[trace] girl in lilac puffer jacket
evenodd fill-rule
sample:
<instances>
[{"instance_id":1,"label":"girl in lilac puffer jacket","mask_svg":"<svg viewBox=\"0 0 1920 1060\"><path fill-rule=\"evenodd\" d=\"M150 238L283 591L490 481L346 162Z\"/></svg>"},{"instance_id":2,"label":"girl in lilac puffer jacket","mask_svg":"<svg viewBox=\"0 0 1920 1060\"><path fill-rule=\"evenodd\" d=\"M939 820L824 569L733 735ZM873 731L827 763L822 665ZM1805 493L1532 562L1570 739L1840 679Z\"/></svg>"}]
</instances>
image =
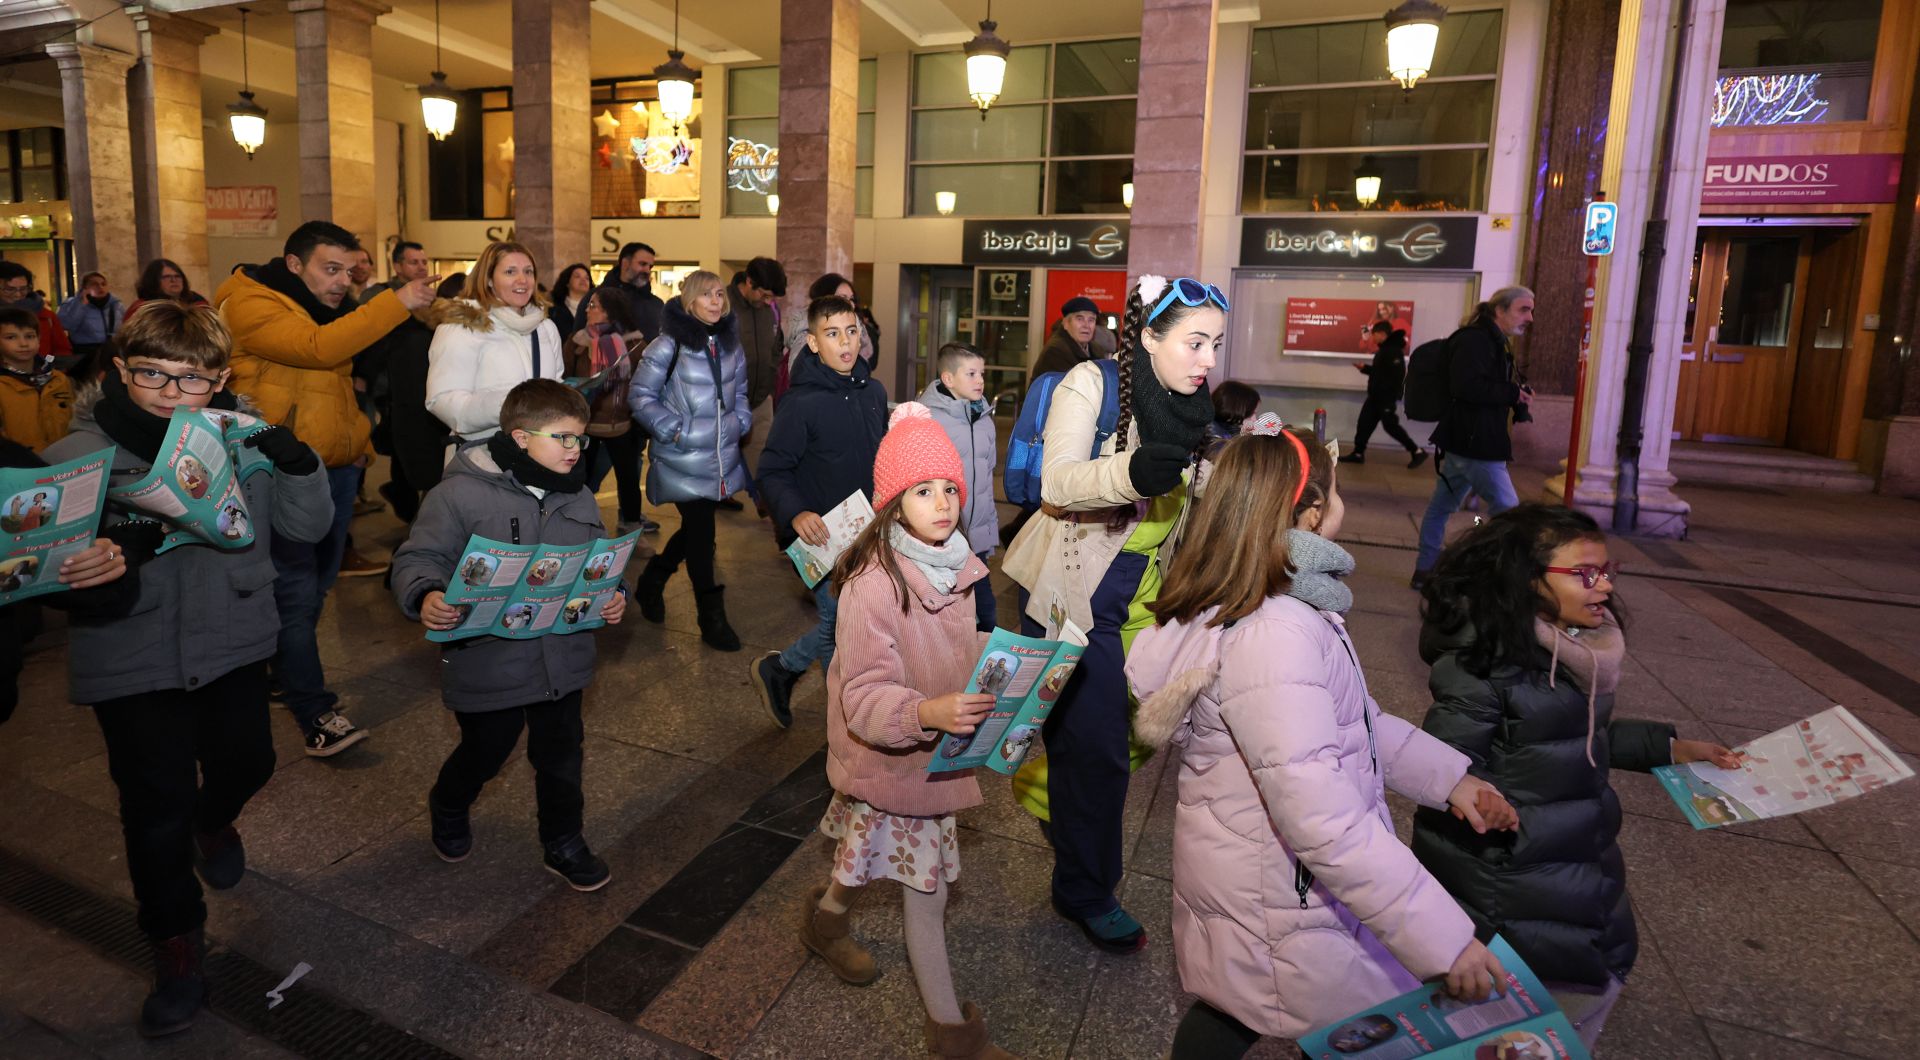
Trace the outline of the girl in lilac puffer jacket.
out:
<instances>
[{"instance_id":1,"label":"girl in lilac puffer jacket","mask_svg":"<svg viewBox=\"0 0 1920 1060\"><path fill-rule=\"evenodd\" d=\"M1331 453L1264 413L1222 451L1181 553L1153 607L1157 623L1137 638L1126 672L1141 703L1135 726L1142 742L1181 747L1174 841L1174 943L1183 986L1199 998L1177 1032L1172 1056L1238 1057L1262 1035L1294 1037L1443 975L1450 993L1478 1000L1504 981L1504 971L1475 937L1471 920L1395 836L1385 785L1426 807L1451 808L1478 829L1510 827L1514 811L1492 787L1468 774L1465 756L1378 707L1369 695L1342 617L1353 597L1339 578L1353 570L1353 558L1331 540L1343 517Z\"/></svg>"}]
</instances>

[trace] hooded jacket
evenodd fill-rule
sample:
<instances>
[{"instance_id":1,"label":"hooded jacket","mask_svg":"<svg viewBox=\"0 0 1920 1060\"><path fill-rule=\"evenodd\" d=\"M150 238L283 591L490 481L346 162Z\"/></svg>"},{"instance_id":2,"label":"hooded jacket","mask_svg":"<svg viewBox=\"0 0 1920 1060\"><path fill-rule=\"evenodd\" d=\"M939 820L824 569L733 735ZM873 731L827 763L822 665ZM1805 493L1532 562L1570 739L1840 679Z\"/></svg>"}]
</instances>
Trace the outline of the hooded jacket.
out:
<instances>
[{"instance_id":1,"label":"hooded jacket","mask_svg":"<svg viewBox=\"0 0 1920 1060\"><path fill-rule=\"evenodd\" d=\"M1426 807L1442 807L1467 768L1466 757L1379 708L1370 695L1340 615L1279 595L1238 621L1210 628L1211 608L1191 621L1148 627L1135 640L1125 669L1141 705L1134 726L1139 739L1150 746L1181 746L1173 855L1173 933L1183 988L1263 1034L1292 1038L1446 973L1474 936L1471 920L1396 836L1384 793L1387 787Z\"/></svg>"},{"instance_id":2,"label":"hooded jacket","mask_svg":"<svg viewBox=\"0 0 1920 1060\"><path fill-rule=\"evenodd\" d=\"M139 595L124 617L73 616L69 637L69 698L80 705L170 688L193 691L238 668L274 656L280 623L273 590L275 575L270 546L275 534L300 542L318 542L332 526L333 508L326 471L320 468L308 474L255 473L241 487L253 522L254 542L238 550L186 544L156 556L139 566ZM51 464L73 460L116 444L95 420L94 407L104 396L91 387L76 401L72 431L41 454ZM109 484L119 486L136 482L151 472L151 457L116 449ZM103 530L127 518L110 504L102 520ZM242 402L238 410L258 416L258 410Z\"/></svg>"},{"instance_id":3,"label":"hooded jacket","mask_svg":"<svg viewBox=\"0 0 1920 1060\"><path fill-rule=\"evenodd\" d=\"M994 500L994 470L997 460L996 428L988 401L968 402L952 394L936 379L917 399L931 411L954 445L966 470L967 505L959 524L972 549L976 554L992 552L998 543L998 515Z\"/></svg>"},{"instance_id":4,"label":"hooded jacket","mask_svg":"<svg viewBox=\"0 0 1920 1060\"><path fill-rule=\"evenodd\" d=\"M1371 401L1387 405L1398 402L1403 395L1406 370L1407 340L1404 332L1397 331L1382 342L1369 365L1363 366L1363 370L1368 377L1367 398Z\"/></svg>"},{"instance_id":5,"label":"hooded jacket","mask_svg":"<svg viewBox=\"0 0 1920 1060\"><path fill-rule=\"evenodd\" d=\"M369 420L359 407L352 379L353 357L378 341L409 316L405 307L390 290L322 325L299 301L259 279L269 266L240 266L219 287L213 301L234 337L229 388L249 395L267 421L289 427L317 451L327 468L344 467L371 453Z\"/></svg>"},{"instance_id":6,"label":"hooded jacket","mask_svg":"<svg viewBox=\"0 0 1920 1060\"><path fill-rule=\"evenodd\" d=\"M1475 460L1504 461L1511 460L1510 416L1521 394L1508 338L1489 317L1483 316L1455 331L1449 340L1448 361L1449 403L1430 439L1443 452Z\"/></svg>"},{"instance_id":7,"label":"hooded jacket","mask_svg":"<svg viewBox=\"0 0 1920 1060\"><path fill-rule=\"evenodd\" d=\"M843 376L825 365L810 349L794 364L790 388L779 404L754 478L771 513L778 542L783 549L797 537L790 524L802 512L825 514L857 490L872 498L874 459L887 427L887 395L884 385L871 377L868 363L856 356L850 374Z\"/></svg>"},{"instance_id":8,"label":"hooded jacket","mask_svg":"<svg viewBox=\"0 0 1920 1060\"><path fill-rule=\"evenodd\" d=\"M434 303L433 321L437 326L430 346L426 409L445 424L464 442L482 440L498 432L500 410L508 392L520 383L536 378L562 379L566 354L557 327L541 308L529 304L526 312L517 312L501 304L485 310L477 302L466 299L446 299Z\"/></svg>"},{"instance_id":9,"label":"hooded jacket","mask_svg":"<svg viewBox=\"0 0 1920 1060\"><path fill-rule=\"evenodd\" d=\"M472 535L525 546L541 544L576 545L599 539L605 531L591 490L538 497L499 467L485 445L463 448L453 456L440 483L428 493L404 543L392 556L391 589L406 618L418 622L422 602L429 591L445 591ZM596 655L593 635L580 633L520 640L483 636L441 644L441 684L444 704L457 712L481 712L552 701L584 688L591 682Z\"/></svg>"},{"instance_id":10,"label":"hooded jacket","mask_svg":"<svg viewBox=\"0 0 1920 1060\"><path fill-rule=\"evenodd\" d=\"M75 392L72 382L65 373L51 369L51 358L40 357L33 377L0 366L0 435L30 449L41 450L68 433L75 403ZM37 385L34 380L42 372L46 377Z\"/></svg>"},{"instance_id":11,"label":"hooded jacket","mask_svg":"<svg viewBox=\"0 0 1920 1060\"><path fill-rule=\"evenodd\" d=\"M75 293L60 305L58 315L72 343L80 345L96 345L106 342L119 328L124 318L125 308L117 297L109 293L104 306L92 304L83 290Z\"/></svg>"},{"instance_id":12,"label":"hooded jacket","mask_svg":"<svg viewBox=\"0 0 1920 1060\"><path fill-rule=\"evenodd\" d=\"M1431 667L1429 683L1434 702L1424 719L1424 730L1467 755L1473 773L1495 785L1519 812L1519 831L1480 834L1443 812L1417 811L1412 846L1417 856L1471 914L1481 939L1500 932L1541 979L1600 986L1612 975L1625 979L1637 955L1637 934L1626 891L1624 861L1616 840L1622 818L1618 799L1608 781L1609 767L1646 771L1671 762L1671 724L1613 719L1614 694L1604 678L1599 687L1577 675L1578 638L1560 650L1557 661L1543 646L1533 667L1508 667L1480 676L1466 669L1460 652L1475 639L1470 625L1446 630L1430 622L1420 632L1420 652Z\"/></svg>"},{"instance_id":13,"label":"hooded jacket","mask_svg":"<svg viewBox=\"0 0 1920 1060\"><path fill-rule=\"evenodd\" d=\"M655 503L725 499L745 488L748 474L739 447L752 425L746 363L735 328L738 320L733 314L723 317L712 334L675 299L664 311L661 335L646 346L628 389L629 402L635 419L653 436L646 494Z\"/></svg>"},{"instance_id":14,"label":"hooded jacket","mask_svg":"<svg viewBox=\"0 0 1920 1060\"><path fill-rule=\"evenodd\" d=\"M776 309L772 304L755 306L739 293L738 284L729 283L726 288L740 343L746 362L750 406L755 407L774 396L783 363L787 365L785 343Z\"/></svg>"}]
</instances>

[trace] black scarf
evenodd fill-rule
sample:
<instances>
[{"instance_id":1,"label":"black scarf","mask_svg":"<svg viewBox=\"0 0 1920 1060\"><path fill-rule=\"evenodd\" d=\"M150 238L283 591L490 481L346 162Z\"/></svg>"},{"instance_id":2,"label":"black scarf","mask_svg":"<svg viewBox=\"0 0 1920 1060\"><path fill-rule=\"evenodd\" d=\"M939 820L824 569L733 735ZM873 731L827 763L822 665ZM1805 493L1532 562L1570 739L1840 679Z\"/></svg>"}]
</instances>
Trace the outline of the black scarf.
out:
<instances>
[{"instance_id":1,"label":"black scarf","mask_svg":"<svg viewBox=\"0 0 1920 1060\"><path fill-rule=\"evenodd\" d=\"M1204 384L1191 394L1180 394L1171 391L1161 383L1154 371L1150 356L1141 345L1131 350L1131 412L1140 424L1141 442L1174 445L1184 449L1195 449L1204 439L1207 426L1213 421L1215 414L1208 387Z\"/></svg>"},{"instance_id":2,"label":"black scarf","mask_svg":"<svg viewBox=\"0 0 1920 1060\"><path fill-rule=\"evenodd\" d=\"M157 458L167 436L170 419L150 413L136 404L116 368L110 368L102 377L102 395L92 408L95 422L114 444L129 454L151 462ZM235 410L238 403L231 392L223 390L212 393L207 407L227 411Z\"/></svg>"},{"instance_id":3,"label":"black scarf","mask_svg":"<svg viewBox=\"0 0 1920 1060\"><path fill-rule=\"evenodd\" d=\"M324 326L346 315L358 307L349 298L343 300L341 307L330 307L316 297L301 278L289 270L283 258L277 258L255 269L252 274L253 279L296 302L316 324Z\"/></svg>"},{"instance_id":4,"label":"black scarf","mask_svg":"<svg viewBox=\"0 0 1920 1060\"><path fill-rule=\"evenodd\" d=\"M502 429L487 439L487 450L501 469L511 475L520 485L552 493L567 494L579 491L584 487L586 463L584 456L570 472L563 474L548 468L534 460L526 450L515 443L509 431Z\"/></svg>"}]
</instances>

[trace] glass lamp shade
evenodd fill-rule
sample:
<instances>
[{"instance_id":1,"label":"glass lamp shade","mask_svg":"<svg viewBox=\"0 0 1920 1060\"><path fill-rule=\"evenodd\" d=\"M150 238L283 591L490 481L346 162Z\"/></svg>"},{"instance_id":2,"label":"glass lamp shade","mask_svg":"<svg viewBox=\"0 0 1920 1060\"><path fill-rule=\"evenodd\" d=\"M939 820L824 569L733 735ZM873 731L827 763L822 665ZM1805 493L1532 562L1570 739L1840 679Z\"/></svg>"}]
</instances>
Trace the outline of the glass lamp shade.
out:
<instances>
[{"instance_id":1,"label":"glass lamp shade","mask_svg":"<svg viewBox=\"0 0 1920 1060\"><path fill-rule=\"evenodd\" d=\"M969 96L979 108L984 122L986 113L1002 92L1011 44L995 35L996 24L993 20L985 20L980 25L982 31L964 46Z\"/></svg>"},{"instance_id":2,"label":"glass lamp shade","mask_svg":"<svg viewBox=\"0 0 1920 1060\"><path fill-rule=\"evenodd\" d=\"M779 215L780 201L780 196L777 194L769 194L767 197L767 206L769 214L775 216Z\"/></svg>"},{"instance_id":3,"label":"glass lamp shade","mask_svg":"<svg viewBox=\"0 0 1920 1060\"><path fill-rule=\"evenodd\" d=\"M658 208L658 204L657 200L650 198L645 198L640 201L640 210L643 217L652 217L656 216Z\"/></svg>"},{"instance_id":4,"label":"glass lamp shade","mask_svg":"<svg viewBox=\"0 0 1920 1060\"><path fill-rule=\"evenodd\" d=\"M1409 90L1430 72L1437 43L1439 24L1446 14L1446 8L1430 0L1407 0L1386 15L1387 34L1388 72L1403 88Z\"/></svg>"},{"instance_id":5,"label":"glass lamp shade","mask_svg":"<svg viewBox=\"0 0 1920 1060\"><path fill-rule=\"evenodd\" d=\"M442 72L435 71L429 84L420 89L423 122L426 129L436 140L443 141L455 130L459 106Z\"/></svg>"},{"instance_id":6,"label":"glass lamp shade","mask_svg":"<svg viewBox=\"0 0 1920 1060\"><path fill-rule=\"evenodd\" d=\"M255 151L264 144L267 110L254 102L253 95L250 91L241 91L239 101L228 106L230 129L234 139L250 159Z\"/></svg>"},{"instance_id":7,"label":"glass lamp shade","mask_svg":"<svg viewBox=\"0 0 1920 1060\"><path fill-rule=\"evenodd\" d=\"M1382 188L1384 175L1373 156L1366 156L1359 167L1354 171L1354 185L1356 202L1363 208L1373 206L1379 199Z\"/></svg>"},{"instance_id":8,"label":"glass lamp shade","mask_svg":"<svg viewBox=\"0 0 1920 1060\"><path fill-rule=\"evenodd\" d=\"M936 210L942 216L950 216L954 211L957 204L957 194L952 191L935 191L935 198Z\"/></svg>"},{"instance_id":9,"label":"glass lamp shade","mask_svg":"<svg viewBox=\"0 0 1920 1060\"><path fill-rule=\"evenodd\" d=\"M1133 206L1134 202L1134 186L1133 182L1129 181L1122 184L1122 199L1124 207L1130 210Z\"/></svg>"},{"instance_id":10,"label":"glass lamp shade","mask_svg":"<svg viewBox=\"0 0 1920 1060\"><path fill-rule=\"evenodd\" d=\"M656 85L662 116L677 127L684 126L692 115L694 95L694 71L683 62L684 53L677 49L669 50L669 61L655 68Z\"/></svg>"}]
</instances>

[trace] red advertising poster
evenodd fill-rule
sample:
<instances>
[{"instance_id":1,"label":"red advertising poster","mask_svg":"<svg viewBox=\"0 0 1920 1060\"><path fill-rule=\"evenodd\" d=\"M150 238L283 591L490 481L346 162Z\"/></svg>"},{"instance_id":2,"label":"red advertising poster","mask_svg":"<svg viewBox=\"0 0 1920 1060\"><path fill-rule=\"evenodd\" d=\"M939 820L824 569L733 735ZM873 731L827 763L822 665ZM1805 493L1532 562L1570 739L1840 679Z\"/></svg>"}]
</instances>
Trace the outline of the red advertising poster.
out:
<instances>
[{"instance_id":1,"label":"red advertising poster","mask_svg":"<svg viewBox=\"0 0 1920 1060\"><path fill-rule=\"evenodd\" d=\"M251 186L210 186L205 189L207 235L215 237L273 236L278 230L277 205L277 187L272 185Z\"/></svg>"},{"instance_id":2,"label":"red advertising poster","mask_svg":"<svg viewBox=\"0 0 1920 1060\"><path fill-rule=\"evenodd\" d=\"M1415 303L1408 301L1376 301L1323 298L1289 298L1286 304L1285 329L1282 351L1287 354L1314 356L1357 357L1371 356L1373 348L1366 335L1375 321L1386 320L1395 328L1411 334Z\"/></svg>"},{"instance_id":3,"label":"red advertising poster","mask_svg":"<svg viewBox=\"0 0 1920 1060\"><path fill-rule=\"evenodd\" d=\"M1103 318L1110 315L1117 319L1124 314L1127 291L1127 273L1123 270L1075 270L1049 269L1047 275L1047 294L1045 312L1049 322L1059 319L1059 307L1071 298L1082 296L1090 298L1096 303Z\"/></svg>"}]
</instances>

